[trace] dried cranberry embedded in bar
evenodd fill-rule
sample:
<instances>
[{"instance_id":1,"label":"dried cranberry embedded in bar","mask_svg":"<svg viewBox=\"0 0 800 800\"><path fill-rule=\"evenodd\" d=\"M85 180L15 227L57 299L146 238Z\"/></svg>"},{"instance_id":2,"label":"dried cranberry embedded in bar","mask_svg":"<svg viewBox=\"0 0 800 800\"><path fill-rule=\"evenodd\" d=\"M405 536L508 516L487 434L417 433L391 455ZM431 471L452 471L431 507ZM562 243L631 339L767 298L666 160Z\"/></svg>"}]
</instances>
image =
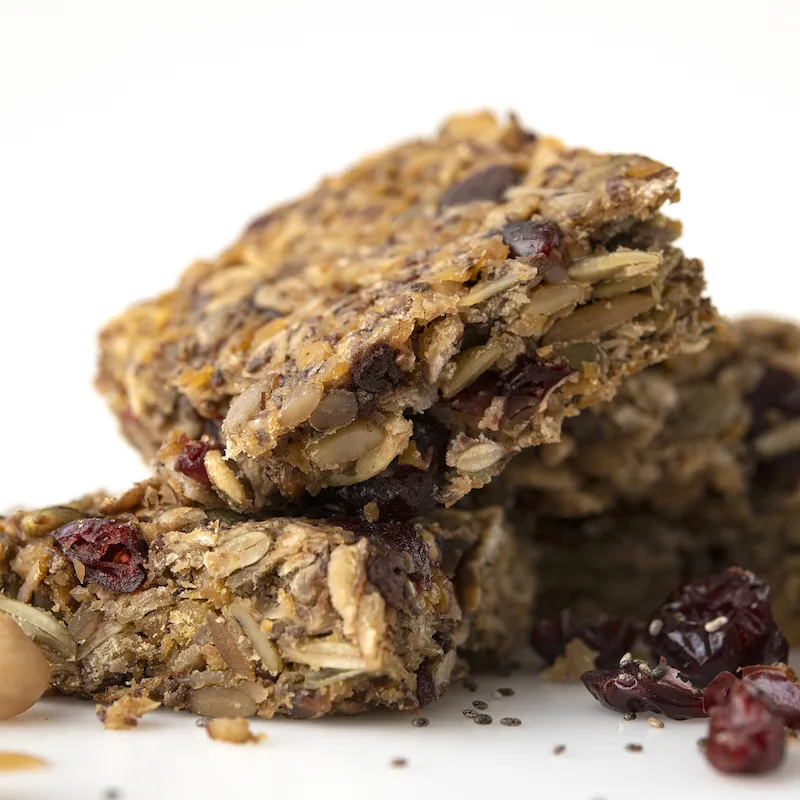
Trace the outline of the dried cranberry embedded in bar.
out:
<instances>
[{"instance_id":1,"label":"dried cranberry embedded in bar","mask_svg":"<svg viewBox=\"0 0 800 800\"><path fill-rule=\"evenodd\" d=\"M53 532L53 536L67 557L85 566L85 581L119 592L133 592L144 582L146 575L144 564L147 554L147 545L141 537L137 526L131 522L124 522L103 518L89 518L68 523Z\"/></svg>"}]
</instances>

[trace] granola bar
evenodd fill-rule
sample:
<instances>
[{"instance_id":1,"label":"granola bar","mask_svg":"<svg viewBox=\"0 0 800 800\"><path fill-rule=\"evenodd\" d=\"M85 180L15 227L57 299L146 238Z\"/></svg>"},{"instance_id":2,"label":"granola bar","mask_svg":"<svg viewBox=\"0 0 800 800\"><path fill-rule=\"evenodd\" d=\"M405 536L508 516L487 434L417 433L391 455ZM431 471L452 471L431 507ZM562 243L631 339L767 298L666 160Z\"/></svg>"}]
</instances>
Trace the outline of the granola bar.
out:
<instances>
[{"instance_id":1,"label":"granola bar","mask_svg":"<svg viewBox=\"0 0 800 800\"><path fill-rule=\"evenodd\" d=\"M586 613L602 611L640 616L659 603L671 589L689 579L735 565L753 570L772 587L774 615L793 644L800 644L800 338L800 327L789 322L753 318L735 322L702 353L674 359L629 380L612 403L601 405L566 424L562 443L523 454L490 489L495 500L504 494L522 530L532 533L540 549L541 594L537 602L544 614L569 606Z\"/></svg>"},{"instance_id":2,"label":"granola bar","mask_svg":"<svg viewBox=\"0 0 800 800\"><path fill-rule=\"evenodd\" d=\"M102 331L99 384L129 440L149 458L157 454L171 471L186 442L222 443L224 455L211 447L210 468L199 479L233 509L250 512L311 494L356 514L372 502L385 517L410 516L449 504L492 479L520 449L558 440L563 418L612 395L621 379L682 349L695 349L715 316L703 294L703 266L671 245L681 227L659 213L665 202L678 200L677 175L672 168L638 155L600 155L526 132L514 118L503 124L488 113L448 120L435 137L403 144L324 181L312 193L258 217L227 252L187 269L174 291L130 309Z\"/></svg>"},{"instance_id":3,"label":"granola bar","mask_svg":"<svg viewBox=\"0 0 800 800\"><path fill-rule=\"evenodd\" d=\"M53 663L52 684L59 692L104 702L115 701L133 688L166 706L212 717L285 715L298 718L357 713L378 706L414 710L436 698L465 659L488 656L505 657L526 624L533 594L532 574L525 548L509 535L500 509L488 509L478 515L444 509L417 524L292 518L246 519L231 511L186 505L165 485L153 478L117 498L95 495L72 505L16 514L0 522L0 609L13 616Z\"/></svg>"}]
</instances>

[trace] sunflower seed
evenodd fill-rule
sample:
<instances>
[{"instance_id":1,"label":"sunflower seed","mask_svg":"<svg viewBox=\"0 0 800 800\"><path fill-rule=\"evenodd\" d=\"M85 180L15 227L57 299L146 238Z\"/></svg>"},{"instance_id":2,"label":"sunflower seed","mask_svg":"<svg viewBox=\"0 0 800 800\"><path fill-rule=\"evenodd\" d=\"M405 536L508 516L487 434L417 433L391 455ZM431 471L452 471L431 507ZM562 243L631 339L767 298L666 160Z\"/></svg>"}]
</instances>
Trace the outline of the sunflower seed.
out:
<instances>
[{"instance_id":1,"label":"sunflower seed","mask_svg":"<svg viewBox=\"0 0 800 800\"><path fill-rule=\"evenodd\" d=\"M237 600L230 607L231 614L241 627L244 633L250 641L264 668L273 676L277 676L283 669L283 664L275 644L266 635L252 616L243 601Z\"/></svg>"},{"instance_id":2,"label":"sunflower seed","mask_svg":"<svg viewBox=\"0 0 800 800\"><path fill-rule=\"evenodd\" d=\"M450 398L474 382L478 377L489 369L501 355L502 351L501 345L496 344L477 346L462 352L453 359L455 369L451 376L442 383L442 393L445 398Z\"/></svg>"},{"instance_id":3,"label":"sunflower seed","mask_svg":"<svg viewBox=\"0 0 800 800\"><path fill-rule=\"evenodd\" d=\"M357 399L354 393L348 390L338 389L330 392L321 401L309 418L310 425L321 432L344 426L356 419L358 412L358 406Z\"/></svg>"},{"instance_id":4,"label":"sunflower seed","mask_svg":"<svg viewBox=\"0 0 800 800\"><path fill-rule=\"evenodd\" d=\"M539 287L530 295L529 302L525 305L523 310L526 315L544 315L553 313L573 303L577 303L584 299L586 292L585 287L577 283L563 283L559 284L546 284Z\"/></svg>"},{"instance_id":5,"label":"sunflower seed","mask_svg":"<svg viewBox=\"0 0 800 800\"><path fill-rule=\"evenodd\" d=\"M458 301L459 307L466 307L475 305L505 291L520 282L520 278L516 276L509 276L502 278L479 282L470 289L469 292Z\"/></svg>"},{"instance_id":6,"label":"sunflower seed","mask_svg":"<svg viewBox=\"0 0 800 800\"><path fill-rule=\"evenodd\" d=\"M280 423L284 428L292 429L309 419L320 403L324 395L324 389L317 383L303 383L291 391L284 401L280 414Z\"/></svg>"},{"instance_id":7,"label":"sunflower seed","mask_svg":"<svg viewBox=\"0 0 800 800\"><path fill-rule=\"evenodd\" d=\"M609 331L643 313L652 309L657 302L650 294L629 294L613 298L603 302L585 305L566 317L557 320L543 338L544 345L562 342L582 341Z\"/></svg>"},{"instance_id":8,"label":"sunflower seed","mask_svg":"<svg viewBox=\"0 0 800 800\"><path fill-rule=\"evenodd\" d=\"M587 258L576 263L567 269L567 275L571 280L588 283L594 283L607 278L623 270L627 270L626 277L631 277L639 272L654 271L658 268L660 261L658 254L640 251L619 250L614 252Z\"/></svg>"},{"instance_id":9,"label":"sunflower seed","mask_svg":"<svg viewBox=\"0 0 800 800\"><path fill-rule=\"evenodd\" d=\"M308 447L308 453L313 462L323 469L335 468L342 464L354 461L365 455L379 446L384 441L384 430L374 422L362 419L358 419Z\"/></svg>"},{"instance_id":10,"label":"sunflower seed","mask_svg":"<svg viewBox=\"0 0 800 800\"><path fill-rule=\"evenodd\" d=\"M213 686L207 686L195 690L189 695L188 706L191 711L199 716L211 718L237 718L253 716L256 712L257 705L254 699L238 689Z\"/></svg>"},{"instance_id":11,"label":"sunflower seed","mask_svg":"<svg viewBox=\"0 0 800 800\"><path fill-rule=\"evenodd\" d=\"M501 444L494 442L484 442L471 447L458 456L455 462L456 468L464 472L479 472L492 466L498 462L505 456L506 452L505 448Z\"/></svg>"},{"instance_id":12,"label":"sunflower seed","mask_svg":"<svg viewBox=\"0 0 800 800\"><path fill-rule=\"evenodd\" d=\"M0 611L7 613L22 629L29 638L58 654L70 660L75 660L77 645L64 624L48 613L41 609L9 598L4 596L0 596Z\"/></svg>"},{"instance_id":13,"label":"sunflower seed","mask_svg":"<svg viewBox=\"0 0 800 800\"><path fill-rule=\"evenodd\" d=\"M206 454L204 460L206 471L213 487L226 499L238 506L246 506L249 502L249 498L244 487L230 467L225 461L221 452L217 450L209 450Z\"/></svg>"}]
</instances>

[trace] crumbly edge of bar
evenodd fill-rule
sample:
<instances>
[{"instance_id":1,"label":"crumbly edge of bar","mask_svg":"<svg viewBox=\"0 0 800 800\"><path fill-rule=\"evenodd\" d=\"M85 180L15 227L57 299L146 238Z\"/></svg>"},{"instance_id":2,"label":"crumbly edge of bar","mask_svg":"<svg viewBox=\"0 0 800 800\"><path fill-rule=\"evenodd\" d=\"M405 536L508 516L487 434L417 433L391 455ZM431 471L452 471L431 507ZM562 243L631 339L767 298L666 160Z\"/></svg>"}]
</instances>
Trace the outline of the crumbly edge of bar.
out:
<instances>
[{"instance_id":1,"label":"crumbly edge of bar","mask_svg":"<svg viewBox=\"0 0 800 800\"><path fill-rule=\"evenodd\" d=\"M362 482L381 473L394 459L408 454L412 426L407 414L442 416L452 427L447 456L448 476L438 495L446 505L497 474L516 449L558 439L561 415L613 395L616 379L669 355L681 344L695 344L713 317L709 304L698 299L703 287L700 263L685 261L667 244L680 230L657 214L661 204L677 197L675 171L635 155L610 157L569 150L549 139L505 149L464 141L479 154L465 161L473 167L507 161L529 171L500 204L468 203L439 214L438 200L413 213L397 230L436 230L437 245L422 253L405 241L355 252L346 236L327 254L324 239L319 262L287 277L276 260L310 245L286 244L276 232L316 218L321 200L337 190L353 193L372 185L356 169L281 212L267 226L249 233L217 262L189 270L177 292L133 310L111 325L104 334L100 382L130 439L150 454L176 429L194 438L207 431L224 439L227 453L251 487L250 505L263 506L278 491L286 496ZM579 366L562 384L518 403L509 416L502 398L478 419L452 419L452 403L437 402L440 392L449 399L489 369L508 376L522 352L547 364L577 361ZM500 229L507 220L531 219L558 225L563 242L558 266L543 257L513 257ZM367 161L363 170L420 152L435 160L454 146L422 143ZM626 367L605 376L597 363L596 342L617 344ZM366 391L356 380L376 364L394 376L381 391ZM265 321L252 292L280 315ZM643 336L641 351L623 346ZM363 221L356 214L356 240Z\"/></svg>"},{"instance_id":2,"label":"crumbly edge of bar","mask_svg":"<svg viewBox=\"0 0 800 800\"><path fill-rule=\"evenodd\" d=\"M0 522L0 604L41 645L53 664L53 686L62 692L105 702L116 699L132 686L143 688L166 705L210 716L284 715L302 717L356 713L377 706L414 710L439 695L459 664L458 647L477 650L495 646L500 659L514 643L528 615L532 597L532 572L517 571L514 584L508 577L520 554L497 508L476 516L447 511L448 517L409 529L421 540L432 566L429 580L410 580L404 552L386 552L386 542L332 524L296 519L245 520L229 511L163 504L166 488L151 481L118 498L91 497L80 503L32 514L19 513ZM123 593L77 582L75 566L42 530L41 520L76 518L67 511L133 523L149 546L146 581L135 592ZM470 642L472 624L482 633Z\"/></svg>"}]
</instances>

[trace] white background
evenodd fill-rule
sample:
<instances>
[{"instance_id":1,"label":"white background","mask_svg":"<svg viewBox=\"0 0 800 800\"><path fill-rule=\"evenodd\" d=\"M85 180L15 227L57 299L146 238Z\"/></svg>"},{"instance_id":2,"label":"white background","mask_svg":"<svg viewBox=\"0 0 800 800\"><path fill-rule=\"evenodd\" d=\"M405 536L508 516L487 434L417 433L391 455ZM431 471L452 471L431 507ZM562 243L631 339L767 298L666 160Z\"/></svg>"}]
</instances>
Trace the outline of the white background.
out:
<instances>
[{"instance_id":1,"label":"white background","mask_svg":"<svg viewBox=\"0 0 800 800\"><path fill-rule=\"evenodd\" d=\"M135 300L168 288L188 261L221 250L255 212L311 186L319 176L406 136L429 132L450 112L482 107L517 110L529 126L599 150L641 151L680 169L684 199L675 210L686 224L685 248L706 260L713 294L724 312L765 311L794 316L798 309L797 213L800 182L800 2L564 0L560 2L382 2L264 2L237 0L0 0L0 438L0 507L58 502L100 486L119 488L146 472L136 456L117 440L114 425L90 387L95 361L94 333L103 322ZM657 775L664 793L683 773L676 764ZM490 751L462 768L492 770ZM530 774L526 796L551 798ZM566 800L593 800L580 780ZM280 762L266 755L268 776ZM521 774L526 774L525 752L519 752ZM661 795L639 785L650 799ZM627 789L607 800L632 796Z\"/></svg>"}]
</instances>

